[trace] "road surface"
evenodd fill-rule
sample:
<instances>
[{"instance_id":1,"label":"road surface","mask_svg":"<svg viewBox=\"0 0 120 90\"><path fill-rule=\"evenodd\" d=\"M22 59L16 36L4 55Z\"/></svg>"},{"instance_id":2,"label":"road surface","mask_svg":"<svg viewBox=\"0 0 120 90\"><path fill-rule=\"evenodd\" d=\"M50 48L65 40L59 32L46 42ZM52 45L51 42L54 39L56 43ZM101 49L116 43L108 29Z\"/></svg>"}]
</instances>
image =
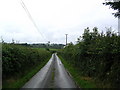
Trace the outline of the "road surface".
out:
<instances>
[{"instance_id":1,"label":"road surface","mask_svg":"<svg viewBox=\"0 0 120 90\"><path fill-rule=\"evenodd\" d=\"M56 54L52 54L52 57L51 58L45 66L35 75L21 88L77 88L74 82L65 69L62 63L61 62L61 61Z\"/></svg>"}]
</instances>

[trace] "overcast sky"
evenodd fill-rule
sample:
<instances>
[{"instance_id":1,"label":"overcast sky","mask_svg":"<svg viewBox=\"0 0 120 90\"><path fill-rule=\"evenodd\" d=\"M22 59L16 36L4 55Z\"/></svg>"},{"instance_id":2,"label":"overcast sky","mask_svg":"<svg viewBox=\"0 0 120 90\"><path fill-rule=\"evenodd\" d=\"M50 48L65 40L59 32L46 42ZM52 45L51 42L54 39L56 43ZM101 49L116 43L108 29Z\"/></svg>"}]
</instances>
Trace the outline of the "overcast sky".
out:
<instances>
[{"instance_id":1,"label":"overcast sky","mask_svg":"<svg viewBox=\"0 0 120 90\"><path fill-rule=\"evenodd\" d=\"M13 38L16 41L30 43L47 43L48 40L52 43L61 43L65 44L65 34L68 34L68 42L73 42L74 44L78 37L82 35L85 28L89 26L91 30L94 27L98 27L100 33L102 31L106 31L106 27L112 27L114 31L118 29L118 19L113 17L112 13L115 12L111 9L109 9L109 6L106 6L102 4L105 0L23 0L23 1L27 7L39 30L37 30L25 11L21 5L21 0L0 0L0 35L4 40L6 42L11 42Z\"/></svg>"}]
</instances>

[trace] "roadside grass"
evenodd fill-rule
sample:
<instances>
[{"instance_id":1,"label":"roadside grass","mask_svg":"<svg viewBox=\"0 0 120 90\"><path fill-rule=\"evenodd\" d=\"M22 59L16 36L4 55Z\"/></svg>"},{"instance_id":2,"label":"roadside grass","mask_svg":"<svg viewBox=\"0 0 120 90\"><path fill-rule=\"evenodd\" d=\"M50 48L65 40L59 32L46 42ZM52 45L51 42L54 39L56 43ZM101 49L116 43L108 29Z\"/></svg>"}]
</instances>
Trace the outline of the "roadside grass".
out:
<instances>
[{"instance_id":1,"label":"roadside grass","mask_svg":"<svg viewBox=\"0 0 120 90\"><path fill-rule=\"evenodd\" d=\"M45 64L49 61L50 57L49 58L42 62L36 66L34 66L34 67L29 69L23 77L19 77L18 79L18 77L16 78L14 77L9 79L5 81L4 80L4 84L3 88L20 88L28 81L42 68Z\"/></svg>"},{"instance_id":2,"label":"roadside grass","mask_svg":"<svg viewBox=\"0 0 120 90\"><path fill-rule=\"evenodd\" d=\"M95 83L92 78L88 77L82 76L80 72L77 68L75 68L61 57L61 56L58 55L58 56L61 60L65 67L69 72L72 76L73 79L76 83L79 88L97 88Z\"/></svg>"}]
</instances>

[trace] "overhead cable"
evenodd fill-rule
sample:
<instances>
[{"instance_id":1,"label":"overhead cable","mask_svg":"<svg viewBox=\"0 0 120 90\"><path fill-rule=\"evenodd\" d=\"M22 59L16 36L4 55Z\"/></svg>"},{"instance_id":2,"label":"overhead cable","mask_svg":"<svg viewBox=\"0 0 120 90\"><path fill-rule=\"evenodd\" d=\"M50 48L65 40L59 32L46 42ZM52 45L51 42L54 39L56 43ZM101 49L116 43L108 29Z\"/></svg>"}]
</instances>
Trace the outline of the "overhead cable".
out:
<instances>
[{"instance_id":1,"label":"overhead cable","mask_svg":"<svg viewBox=\"0 0 120 90\"><path fill-rule=\"evenodd\" d=\"M22 1L24 0L21 0L20 4L21 2L21 5L25 11L31 21L39 33L44 39L48 41L45 37L40 31L32 16L26 6L24 2Z\"/></svg>"}]
</instances>

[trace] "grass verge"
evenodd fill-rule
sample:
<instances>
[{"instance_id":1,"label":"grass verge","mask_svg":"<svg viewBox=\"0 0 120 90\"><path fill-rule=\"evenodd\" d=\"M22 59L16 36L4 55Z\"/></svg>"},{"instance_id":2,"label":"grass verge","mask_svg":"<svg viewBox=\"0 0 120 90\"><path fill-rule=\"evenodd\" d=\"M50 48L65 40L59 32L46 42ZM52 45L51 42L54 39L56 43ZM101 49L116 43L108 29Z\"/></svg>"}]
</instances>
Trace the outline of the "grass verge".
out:
<instances>
[{"instance_id":1,"label":"grass verge","mask_svg":"<svg viewBox=\"0 0 120 90\"><path fill-rule=\"evenodd\" d=\"M83 76L81 75L77 68L75 68L61 57L60 55L59 57L64 65L65 67L69 72L72 76L73 79L76 83L78 87L83 88L97 88L95 82L91 79L93 78Z\"/></svg>"},{"instance_id":2,"label":"grass verge","mask_svg":"<svg viewBox=\"0 0 120 90\"><path fill-rule=\"evenodd\" d=\"M45 64L49 61L50 57L49 58L42 62L38 65L35 67L34 67L31 69L27 71L26 75L22 76L24 77L17 78L15 81L15 78L10 79L6 81L4 81L5 83L3 86L3 88L20 88L31 78L42 68Z\"/></svg>"}]
</instances>

